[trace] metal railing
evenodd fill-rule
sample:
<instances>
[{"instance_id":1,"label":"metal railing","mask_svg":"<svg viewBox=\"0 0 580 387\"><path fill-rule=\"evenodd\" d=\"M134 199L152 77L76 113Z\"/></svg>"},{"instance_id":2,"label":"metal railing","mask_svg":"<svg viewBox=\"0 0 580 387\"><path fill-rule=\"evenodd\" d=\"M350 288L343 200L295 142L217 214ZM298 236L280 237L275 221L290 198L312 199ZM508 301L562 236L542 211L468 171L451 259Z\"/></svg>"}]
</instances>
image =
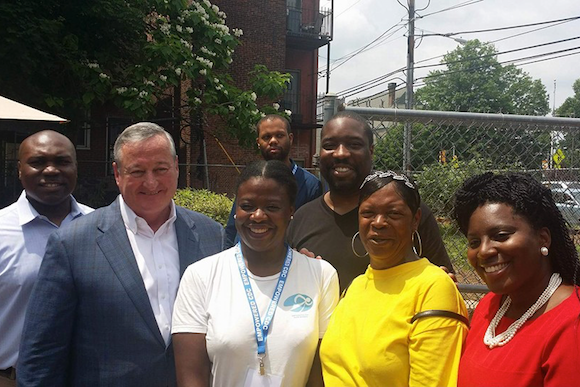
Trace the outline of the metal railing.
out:
<instances>
[{"instance_id":1,"label":"metal railing","mask_svg":"<svg viewBox=\"0 0 580 387\"><path fill-rule=\"evenodd\" d=\"M467 263L466 256L467 244L451 217L453 195L467 177L487 171L517 171L528 172L551 188L560 209L574 233L580 228L580 149L577 150L580 139L580 119L525 116L517 115L367 108L346 106L345 110L357 112L367 118L373 128L375 144L374 165L376 169L390 169L410 173L418 183L422 198L431 208L438 221L443 239L453 263L465 298L477 302L485 288L477 275ZM410 160L404 160L404 125L411 126L410 141Z\"/></svg>"}]
</instances>

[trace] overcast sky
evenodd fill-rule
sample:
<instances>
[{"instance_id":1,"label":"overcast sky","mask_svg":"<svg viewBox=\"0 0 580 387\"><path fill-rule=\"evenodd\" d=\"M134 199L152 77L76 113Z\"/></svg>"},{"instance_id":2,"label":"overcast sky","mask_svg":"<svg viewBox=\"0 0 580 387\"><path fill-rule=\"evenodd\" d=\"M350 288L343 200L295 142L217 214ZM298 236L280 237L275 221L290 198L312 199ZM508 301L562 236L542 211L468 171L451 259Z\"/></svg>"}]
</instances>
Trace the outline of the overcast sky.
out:
<instances>
[{"instance_id":1,"label":"overcast sky","mask_svg":"<svg viewBox=\"0 0 580 387\"><path fill-rule=\"evenodd\" d=\"M331 72L330 81L330 91L337 93L372 79L406 66L407 46L406 33L407 10L395 0L334 0L334 33L331 45L331 69L342 61L335 60L358 50L371 42L393 26L387 35L394 34L375 48L357 55ZM441 34L506 27L580 16L580 0L433 0L416 0L416 8L421 18L416 19L415 28L417 39L415 63L434 57L439 57L417 65L440 63L442 55L456 48L460 44L448 37L432 36L420 38L421 34L437 33ZM487 42L494 42L498 52L506 51L580 36L580 19L545 28L551 24L492 32L453 35L462 39L477 39ZM556 83L555 106L559 107L566 98L573 95L572 84L580 75L580 49L552 55L576 54L526 65L518 66L533 78L541 80L550 96L550 109L554 102L554 79ZM497 56L500 62L571 48L580 47L580 39ZM346 99L370 95L386 89L386 84L363 92ZM325 46L319 52L319 68L325 71L327 52ZM401 85L406 74L399 72L388 79ZM429 69L416 69L415 79L426 76ZM326 92L326 79L322 77L319 81L319 92ZM473 4L442 12L438 12L465 3ZM321 7L330 7L330 0L321 0ZM523 62L529 62L544 58L534 58ZM405 6L407 0L400 0ZM517 34L521 36L507 38ZM405 25L402 29L397 24ZM536 29L540 30L523 34Z\"/></svg>"}]
</instances>

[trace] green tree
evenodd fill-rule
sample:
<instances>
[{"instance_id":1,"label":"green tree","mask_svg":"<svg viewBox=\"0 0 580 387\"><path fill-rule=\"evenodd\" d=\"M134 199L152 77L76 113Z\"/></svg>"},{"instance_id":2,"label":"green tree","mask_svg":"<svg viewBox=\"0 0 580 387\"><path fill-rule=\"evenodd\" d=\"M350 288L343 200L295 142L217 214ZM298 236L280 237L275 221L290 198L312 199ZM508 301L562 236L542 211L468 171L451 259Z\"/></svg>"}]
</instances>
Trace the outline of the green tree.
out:
<instances>
[{"instance_id":1,"label":"green tree","mask_svg":"<svg viewBox=\"0 0 580 387\"><path fill-rule=\"evenodd\" d=\"M573 85L574 97L568 97L560 107L556 111L556 115L562 117L569 117L580 118L580 79L577 79Z\"/></svg>"},{"instance_id":2,"label":"green tree","mask_svg":"<svg viewBox=\"0 0 580 387\"><path fill-rule=\"evenodd\" d=\"M483 43L477 40L470 40L464 45L446 54L441 63L446 65L447 69L431 71L425 79L425 86L419 89L416 94L416 100L417 106L429 110L457 111L470 112L522 114L527 115L546 115L549 111L548 95L545 88L540 80L534 80L526 73L512 65L504 66L498 62L496 49L491 43Z\"/></svg>"},{"instance_id":3,"label":"green tree","mask_svg":"<svg viewBox=\"0 0 580 387\"><path fill-rule=\"evenodd\" d=\"M181 100L178 104L182 119L199 129L202 118L209 114L221 116L225 122L226 133L246 144L252 144L255 136L250 129L262 114L277 111L277 106L268 103L260 106L256 101L273 101L283 93L289 80L289 75L270 71L263 66L257 66L250 75L251 89L243 90L235 86L228 70L243 31L227 28L225 14L208 1L166 0L98 0L87 2L68 0L23 0L18 2L3 2L0 6L0 23L3 32L0 36L0 71L4 76L1 84L3 93L11 97L77 120L83 118L87 111L97 106L112 103L140 119L154 116L158 101L174 96L173 87L181 87Z\"/></svg>"}]
</instances>

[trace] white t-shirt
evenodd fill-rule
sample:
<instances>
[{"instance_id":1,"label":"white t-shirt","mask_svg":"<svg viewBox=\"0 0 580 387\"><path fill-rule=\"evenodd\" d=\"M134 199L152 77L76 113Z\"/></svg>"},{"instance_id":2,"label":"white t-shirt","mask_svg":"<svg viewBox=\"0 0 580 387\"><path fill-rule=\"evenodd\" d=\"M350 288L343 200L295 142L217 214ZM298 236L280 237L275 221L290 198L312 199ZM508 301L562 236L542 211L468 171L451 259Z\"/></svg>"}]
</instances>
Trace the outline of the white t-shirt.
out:
<instances>
[{"instance_id":1,"label":"white t-shirt","mask_svg":"<svg viewBox=\"0 0 580 387\"><path fill-rule=\"evenodd\" d=\"M181 281L174 309L172 333L205 333L209 359L212 364L212 386L243 386L248 369L258 370L257 347L252 315L235 258L235 247L194 263L187 268ZM309 258L293 250L293 258L285 285L269 330L266 343L265 373L282 376L282 386L304 386L308 378L318 342L325 332L332 312L338 302L339 288L336 270L327 261ZM247 271L259 309L261 319L263 319L277 283L279 274L266 277L258 277Z\"/></svg>"}]
</instances>

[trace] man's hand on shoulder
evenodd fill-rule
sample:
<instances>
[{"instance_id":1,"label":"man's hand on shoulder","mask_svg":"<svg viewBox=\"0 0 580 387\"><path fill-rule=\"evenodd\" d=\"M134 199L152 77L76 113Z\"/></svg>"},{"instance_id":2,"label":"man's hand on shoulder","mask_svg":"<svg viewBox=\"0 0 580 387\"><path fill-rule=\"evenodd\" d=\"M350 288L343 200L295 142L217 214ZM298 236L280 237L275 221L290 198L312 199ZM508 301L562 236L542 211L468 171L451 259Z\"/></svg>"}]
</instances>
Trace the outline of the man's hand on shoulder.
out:
<instances>
[{"instance_id":1,"label":"man's hand on shoulder","mask_svg":"<svg viewBox=\"0 0 580 387\"><path fill-rule=\"evenodd\" d=\"M315 254L309 250L305 248L303 248L299 250L300 253L305 255L311 258L320 259L322 259L321 255L315 256Z\"/></svg>"},{"instance_id":2,"label":"man's hand on shoulder","mask_svg":"<svg viewBox=\"0 0 580 387\"><path fill-rule=\"evenodd\" d=\"M452 280L457 284L458 281L455 274L450 272L448 268L445 266L440 266L440 270L441 269L446 273L447 273Z\"/></svg>"}]
</instances>

